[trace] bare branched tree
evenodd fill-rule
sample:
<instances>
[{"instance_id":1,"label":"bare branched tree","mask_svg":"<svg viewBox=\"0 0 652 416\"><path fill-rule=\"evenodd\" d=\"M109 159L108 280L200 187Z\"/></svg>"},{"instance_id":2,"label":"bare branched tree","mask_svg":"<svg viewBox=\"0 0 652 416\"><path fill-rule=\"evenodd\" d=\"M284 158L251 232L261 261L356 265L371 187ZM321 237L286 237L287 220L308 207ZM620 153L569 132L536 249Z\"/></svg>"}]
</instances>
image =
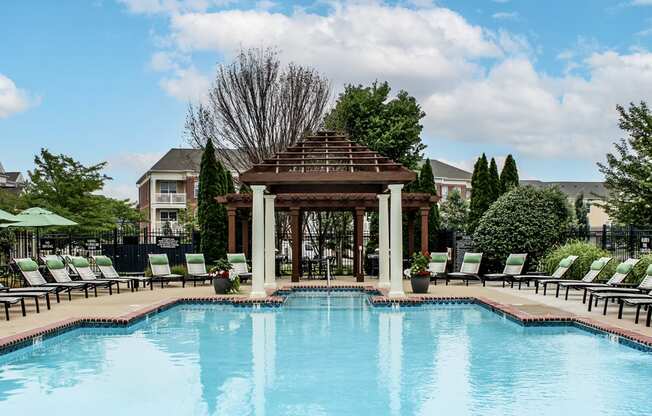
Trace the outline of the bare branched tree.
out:
<instances>
[{"instance_id":1,"label":"bare branched tree","mask_svg":"<svg viewBox=\"0 0 652 416\"><path fill-rule=\"evenodd\" d=\"M304 134L318 129L330 96L331 88L327 79L313 69L292 64L282 68L277 50L254 48L240 51L233 63L219 67L206 104L189 105L186 127L187 137L192 146L203 147L207 140L213 140L221 159L239 172L244 170L294 143Z\"/></svg>"}]
</instances>

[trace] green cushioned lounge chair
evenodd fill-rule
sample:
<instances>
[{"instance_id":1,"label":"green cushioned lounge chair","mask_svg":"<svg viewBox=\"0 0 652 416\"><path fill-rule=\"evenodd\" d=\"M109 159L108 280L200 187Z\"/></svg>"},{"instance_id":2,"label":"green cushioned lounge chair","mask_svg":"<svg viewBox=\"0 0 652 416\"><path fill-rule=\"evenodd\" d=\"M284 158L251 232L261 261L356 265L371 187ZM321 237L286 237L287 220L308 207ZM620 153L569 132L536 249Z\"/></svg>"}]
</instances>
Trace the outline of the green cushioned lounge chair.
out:
<instances>
[{"instance_id":1,"label":"green cushioned lounge chair","mask_svg":"<svg viewBox=\"0 0 652 416\"><path fill-rule=\"evenodd\" d=\"M252 275L249 271L248 265L244 253L227 253L227 260L232 266L230 273L234 273L239 277L240 281L250 280Z\"/></svg>"},{"instance_id":2,"label":"green cushioned lounge chair","mask_svg":"<svg viewBox=\"0 0 652 416\"><path fill-rule=\"evenodd\" d=\"M514 276L522 274L527 257L527 253L516 254L511 253L506 260L504 269L502 273L493 273L480 276L484 287L487 281L502 281L502 286L505 287L505 282L509 280Z\"/></svg>"},{"instance_id":3,"label":"green cushioned lounge chair","mask_svg":"<svg viewBox=\"0 0 652 416\"><path fill-rule=\"evenodd\" d=\"M560 279L564 278L573 265L578 256L567 256L561 260L552 275L536 274L525 274L513 276L511 286L513 289L514 282L518 282L518 288L520 291L522 283L526 283L528 287L531 281L535 281L535 293L538 293L539 287L538 280Z\"/></svg>"},{"instance_id":4,"label":"green cushioned lounge chair","mask_svg":"<svg viewBox=\"0 0 652 416\"><path fill-rule=\"evenodd\" d=\"M168 283L172 281L181 281L183 286L185 286L185 278L181 275L171 273L169 262L166 254L149 254L149 262L152 275L152 282L156 281L160 281L162 289L164 287L164 283Z\"/></svg>"},{"instance_id":5,"label":"green cushioned lounge chair","mask_svg":"<svg viewBox=\"0 0 652 416\"><path fill-rule=\"evenodd\" d=\"M60 302L59 293L64 291L68 293L69 300L71 300L71 290L77 290L84 291L85 297L88 297L88 284L81 282L72 282L62 283L58 282L52 283L47 282L40 271L37 263L33 260L29 258L18 258L14 260L14 264L24 279L28 286L32 288L56 288L57 302Z\"/></svg>"},{"instance_id":6,"label":"green cushioned lounge chair","mask_svg":"<svg viewBox=\"0 0 652 416\"><path fill-rule=\"evenodd\" d=\"M100 255L98 256L92 256L93 261L99 270L102 277L106 279L117 279L124 278L128 279L132 281L132 291L134 286L138 287L137 283L143 282L143 286L150 285L150 290L153 290L152 278L144 276L131 275L124 277L119 274L114 268L112 260L108 256Z\"/></svg>"},{"instance_id":7,"label":"green cushioned lounge chair","mask_svg":"<svg viewBox=\"0 0 652 416\"><path fill-rule=\"evenodd\" d=\"M652 298L649 294L652 290L652 264L648 266L644 279L635 288L617 287L606 288L604 287L588 288L591 293L589 300L589 311L594 299L596 307L600 300L604 300L604 305L603 314L606 315L607 307L610 300L615 301L625 299L652 299ZM619 311L619 316L623 313ZM620 305L622 310L622 301Z\"/></svg>"},{"instance_id":8,"label":"green cushioned lounge chair","mask_svg":"<svg viewBox=\"0 0 652 416\"><path fill-rule=\"evenodd\" d=\"M585 303L587 298L587 294L591 291L611 290L613 288L621 286L626 278L633 272L634 266L638 263L639 259L633 259L631 258L621 263L616 268L616 270L610 279L606 283L592 282L564 282L560 283L560 286L566 288L567 294L568 294L569 289L579 290L583 290L583 297L582 302ZM566 295L565 300L569 299Z\"/></svg>"},{"instance_id":9,"label":"green cushioned lounge chair","mask_svg":"<svg viewBox=\"0 0 652 416\"><path fill-rule=\"evenodd\" d=\"M464 256L462 264L460 267L460 271L446 274L446 282L447 286L450 280L463 280L468 287L468 285L470 280L476 280L481 281L479 274L480 267L483 253L470 253L466 252Z\"/></svg>"},{"instance_id":10,"label":"green cushioned lounge chair","mask_svg":"<svg viewBox=\"0 0 652 416\"><path fill-rule=\"evenodd\" d=\"M98 294L97 288L105 288L109 290L109 294L112 295L112 288L116 283L111 281L87 280L81 280L73 281L68 272L66 265L63 260L56 256L44 256L42 260L50 274L57 283L79 283L86 284L88 289L93 289L96 298Z\"/></svg>"},{"instance_id":11,"label":"green cushioned lounge chair","mask_svg":"<svg viewBox=\"0 0 652 416\"><path fill-rule=\"evenodd\" d=\"M187 253L185 256L186 260L186 264L188 275L185 279L193 281L193 286L196 286L197 281L204 282L208 281L211 282L212 280L211 276L208 273L206 267L205 259L203 254Z\"/></svg>"},{"instance_id":12,"label":"green cushioned lounge chair","mask_svg":"<svg viewBox=\"0 0 652 416\"><path fill-rule=\"evenodd\" d=\"M120 293L120 283L125 283L132 292L134 291L134 279L124 278L107 278L101 277L100 279L92 269L89 260L80 256L66 256L67 263L72 271L83 281L92 282L114 282L116 286L118 293Z\"/></svg>"},{"instance_id":13,"label":"green cushioned lounge chair","mask_svg":"<svg viewBox=\"0 0 652 416\"><path fill-rule=\"evenodd\" d=\"M541 279L537 281L538 286L543 286L543 295L546 296L547 287L550 285L556 285L556 290L555 297L559 297L560 288L562 283L568 283L570 284L583 282L584 283L591 283L595 281L603 270L609 264L612 259L611 257L601 257L591 263L590 268L581 280L573 279ZM566 294L567 296L569 287L566 287Z\"/></svg>"},{"instance_id":14,"label":"green cushioned lounge chair","mask_svg":"<svg viewBox=\"0 0 652 416\"><path fill-rule=\"evenodd\" d=\"M448 262L448 252L435 252L430 254L430 261L428 264L428 271L430 272L431 278L435 285L437 284L437 278L445 278L446 270Z\"/></svg>"}]
</instances>

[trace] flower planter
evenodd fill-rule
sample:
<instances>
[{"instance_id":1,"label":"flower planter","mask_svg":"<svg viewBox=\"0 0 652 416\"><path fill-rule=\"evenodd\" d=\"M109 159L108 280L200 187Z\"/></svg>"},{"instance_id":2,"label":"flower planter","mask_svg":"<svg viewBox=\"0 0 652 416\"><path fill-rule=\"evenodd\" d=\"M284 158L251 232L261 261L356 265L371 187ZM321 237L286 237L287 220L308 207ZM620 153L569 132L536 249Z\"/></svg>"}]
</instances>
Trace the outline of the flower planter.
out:
<instances>
[{"instance_id":1,"label":"flower planter","mask_svg":"<svg viewBox=\"0 0 652 416\"><path fill-rule=\"evenodd\" d=\"M417 275L411 277L411 284L413 293L417 293L421 294L424 293L428 293L430 282L430 274L425 274L423 275Z\"/></svg>"},{"instance_id":2,"label":"flower planter","mask_svg":"<svg viewBox=\"0 0 652 416\"><path fill-rule=\"evenodd\" d=\"M216 294L226 294L230 291L231 287L231 282L229 278L220 277L216 277L213 279L213 283L214 289Z\"/></svg>"}]
</instances>

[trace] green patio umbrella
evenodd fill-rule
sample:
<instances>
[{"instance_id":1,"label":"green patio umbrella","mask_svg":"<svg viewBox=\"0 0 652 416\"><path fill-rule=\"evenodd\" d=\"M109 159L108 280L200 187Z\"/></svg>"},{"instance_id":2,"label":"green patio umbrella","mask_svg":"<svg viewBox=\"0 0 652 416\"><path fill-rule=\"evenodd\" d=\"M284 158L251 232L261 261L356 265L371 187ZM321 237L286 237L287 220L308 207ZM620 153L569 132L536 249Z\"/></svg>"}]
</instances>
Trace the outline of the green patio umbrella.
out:
<instances>
[{"instance_id":1,"label":"green patio umbrella","mask_svg":"<svg viewBox=\"0 0 652 416\"><path fill-rule=\"evenodd\" d=\"M14 215L2 210L0 210L0 224L6 223L8 223L6 224L19 222L21 220L17 219Z\"/></svg>"},{"instance_id":2,"label":"green patio umbrella","mask_svg":"<svg viewBox=\"0 0 652 416\"><path fill-rule=\"evenodd\" d=\"M7 228L7 227L24 228L32 228L36 229L37 246L37 257L40 257L40 229L43 228L57 226L71 226L78 225L77 223L45 209L37 207L26 209L13 217L19 221L4 224L0 224L0 227Z\"/></svg>"}]
</instances>

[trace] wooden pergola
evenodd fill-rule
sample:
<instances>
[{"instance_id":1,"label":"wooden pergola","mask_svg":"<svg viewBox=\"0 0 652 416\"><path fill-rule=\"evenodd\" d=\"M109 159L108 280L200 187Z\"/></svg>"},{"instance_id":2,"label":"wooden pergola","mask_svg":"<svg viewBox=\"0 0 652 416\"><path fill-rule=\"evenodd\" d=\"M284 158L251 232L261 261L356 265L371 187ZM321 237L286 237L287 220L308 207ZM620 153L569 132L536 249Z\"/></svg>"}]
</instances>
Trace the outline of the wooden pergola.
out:
<instances>
[{"instance_id":1,"label":"wooden pergola","mask_svg":"<svg viewBox=\"0 0 652 416\"><path fill-rule=\"evenodd\" d=\"M363 242L363 222L365 212L379 210L380 274L389 273L389 267L383 267L383 256L390 257L383 248L390 240L389 219L389 190L392 196L392 214L400 216L403 210L415 212L421 216L421 251L428 251L428 216L430 207L438 200L436 196L420 193L402 193L400 188L416 179L416 174L400 164L378 154L338 133L332 132L322 132L306 137L294 145L240 174L239 181L252 187L252 194L230 194L218 198L218 202L226 205L228 214L228 250L233 253L236 249L236 210L252 212L253 226L252 271L255 275L257 251L264 247L265 261L259 263L274 266L270 244L274 244L274 210L289 211L291 219L292 261L292 281L298 281L302 254L302 211L350 211L354 213L354 274L359 282L364 280L361 249ZM417 215L412 215L409 226L408 245L409 252L414 251L414 219ZM249 232L248 221L242 221L243 248L248 246ZM392 227L391 235L400 238L402 244L402 223ZM266 281L273 271L264 266ZM265 236L257 242L256 232ZM402 246L399 253L402 273Z\"/></svg>"}]
</instances>

